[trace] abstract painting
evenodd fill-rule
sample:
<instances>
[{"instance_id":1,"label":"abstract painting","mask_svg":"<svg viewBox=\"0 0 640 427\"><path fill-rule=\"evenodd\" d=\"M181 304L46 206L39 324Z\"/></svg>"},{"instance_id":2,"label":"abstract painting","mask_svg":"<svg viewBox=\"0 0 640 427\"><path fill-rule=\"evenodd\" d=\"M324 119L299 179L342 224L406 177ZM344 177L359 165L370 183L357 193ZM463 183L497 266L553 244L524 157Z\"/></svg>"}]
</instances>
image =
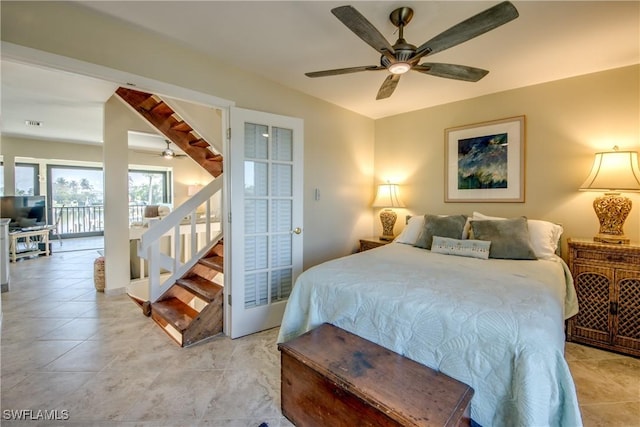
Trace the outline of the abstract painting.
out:
<instances>
[{"instance_id":1,"label":"abstract painting","mask_svg":"<svg viewBox=\"0 0 640 427\"><path fill-rule=\"evenodd\" d=\"M446 129L445 134L445 202L524 202L524 116L517 117Z\"/></svg>"}]
</instances>

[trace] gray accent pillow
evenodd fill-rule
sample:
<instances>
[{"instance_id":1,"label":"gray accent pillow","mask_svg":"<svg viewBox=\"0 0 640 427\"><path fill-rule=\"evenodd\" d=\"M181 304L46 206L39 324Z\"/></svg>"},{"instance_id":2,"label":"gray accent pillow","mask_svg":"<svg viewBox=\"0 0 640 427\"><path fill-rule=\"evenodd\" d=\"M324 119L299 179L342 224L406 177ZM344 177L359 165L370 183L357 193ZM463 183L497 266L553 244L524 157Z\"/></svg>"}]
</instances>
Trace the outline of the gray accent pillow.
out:
<instances>
[{"instance_id":1,"label":"gray accent pillow","mask_svg":"<svg viewBox=\"0 0 640 427\"><path fill-rule=\"evenodd\" d=\"M487 241L491 241L489 256L490 258L505 259L530 260L536 260L537 258L530 242L528 226L526 217L515 218L500 220L471 220L471 226L474 239Z\"/></svg>"},{"instance_id":2,"label":"gray accent pillow","mask_svg":"<svg viewBox=\"0 0 640 427\"><path fill-rule=\"evenodd\" d=\"M458 215L442 216L426 214L423 228L418 237L414 246L426 249L431 249L433 236L448 237L448 238L461 239L463 235L464 228L467 218L465 215Z\"/></svg>"}]
</instances>

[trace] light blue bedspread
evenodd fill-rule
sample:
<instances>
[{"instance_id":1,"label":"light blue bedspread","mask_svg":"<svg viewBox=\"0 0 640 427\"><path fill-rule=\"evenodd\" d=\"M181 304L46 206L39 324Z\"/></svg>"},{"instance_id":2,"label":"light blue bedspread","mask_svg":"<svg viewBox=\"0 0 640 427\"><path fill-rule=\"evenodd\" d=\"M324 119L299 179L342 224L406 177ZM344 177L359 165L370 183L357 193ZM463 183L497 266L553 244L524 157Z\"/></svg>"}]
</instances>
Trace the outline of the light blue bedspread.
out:
<instances>
[{"instance_id":1,"label":"light blue bedspread","mask_svg":"<svg viewBox=\"0 0 640 427\"><path fill-rule=\"evenodd\" d=\"M564 356L564 320L577 312L577 300L568 268L561 259L532 261L484 260L437 254L407 245L393 243L382 247L334 260L312 268L299 276L287 305L278 340L287 341L326 322L336 325L472 386L475 391L471 406L472 419L483 426L557 426L570 427L582 425L574 384Z\"/></svg>"}]
</instances>

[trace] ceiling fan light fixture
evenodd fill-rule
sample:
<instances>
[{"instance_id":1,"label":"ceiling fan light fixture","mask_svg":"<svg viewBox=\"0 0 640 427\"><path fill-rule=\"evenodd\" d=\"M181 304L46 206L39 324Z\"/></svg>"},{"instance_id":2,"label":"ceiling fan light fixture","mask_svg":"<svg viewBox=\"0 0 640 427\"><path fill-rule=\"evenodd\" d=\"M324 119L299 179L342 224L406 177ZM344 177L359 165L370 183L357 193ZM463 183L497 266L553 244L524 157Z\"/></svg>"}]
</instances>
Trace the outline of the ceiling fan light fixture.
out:
<instances>
[{"instance_id":1,"label":"ceiling fan light fixture","mask_svg":"<svg viewBox=\"0 0 640 427\"><path fill-rule=\"evenodd\" d=\"M449 49L483 34L517 18L520 14L510 1L506 0L469 18L444 31L417 47L404 39L404 28L413 18L413 10L408 7L400 7L391 12L389 19L398 30L398 39L393 46L378 29L350 4L331 9L332 14L358 37L380 54L380 66L360 66L305 73L309 77L324 77L366 71L388 70L390 74L385 79L376 96L376 100L385 99L391 96L395 89L401 76L411 70L438 77L471 82L476 82L483 78L489 71L467 66L452 64L418 64L423 57Z\"/></svg>"},{"instance_id":2,"label":"ceiling fan light fixture","mask_svg":"<svg viewBox=\"0 0 640 427\"><path fill-rule=\"evenodd\" d=\"M397 62L393 64L391 64L388 68L388 70L393 74L403 74L407 72L411 69L411 65L405 62Z\"/></svg>"},{"instance_id":3,"label":"ceiling fan light fixture","mask_svg":"<svg viewBox=\"0 0 640 427\"><path fill-rule=\"evenodd\" d=\"M175 155L175 153L170 149L164 149L162 153L162 157L166 159L170 159L174 157Z\"/></svg>"}]
</instances>

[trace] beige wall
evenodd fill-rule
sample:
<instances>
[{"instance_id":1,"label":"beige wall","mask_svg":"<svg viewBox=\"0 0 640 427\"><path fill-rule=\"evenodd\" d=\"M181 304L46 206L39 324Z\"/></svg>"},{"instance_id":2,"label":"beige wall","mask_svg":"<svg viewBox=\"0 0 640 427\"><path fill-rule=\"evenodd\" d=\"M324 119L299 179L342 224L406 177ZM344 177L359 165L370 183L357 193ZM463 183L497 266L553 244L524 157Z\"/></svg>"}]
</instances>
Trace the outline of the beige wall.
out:
<instances>
[{"instance_id":1,"label":"beige wall","mask_svg":"<svg viewBox=\"0 0 640 427\"><path fill-rule=\"evenodd\" d=\"M407 209L399 210L399 215L430 213L444 214L481 212L492 215L509 216L523 215L562 223L565 229L565 237L591 237L598 232L598 221L591 205L597 193L577 191L589 173L595 151L609 151L616 144L622 149L640 151L640 69L638 65L485 96L377 120L375 130L375 182L391 179L402 184L401 190ZM446 128L515 116L526 115L526 203L444 203L444 132ZM640 196L636 193L630 193L634 206L625 225L625 233L634 240L640 241ZM396 224L396 232L400 231L402 224ZM376 220L376 231L381 228Z\"/></svg>"},{"instance_id":2,"label":"beige wall","mask_svg":"<svg viewBox=\"0 0 640 427\"><path fill-rule=\"evenodd\" d=\"M0 152L5 159L19 157L36 159L36 161L45 160L50 163L63 164L67 161L82 162L94 162L101 163L103 159L102 145L86 145L61 141L47 141L7 136L3 136ZM212 178L190 158L167 160L155 155L133 149L128 151L129 165L136 166L170 167L173 173L174 183L174 205L176 206L184 202L188 197L187 192L188 186L197 183L206 184ZM45 191L42 186L47 182L41 182L41 191ZM164 148L160 145L158 152Z\"/></svg>"},{"instance_id":3,"label":"beige wall","mask_svg":"<svg viewBox=\"0 0 640 427\"><path fill-rule=\"evenodd\" d=\"M157 34L145 33L131 26L119 23L75 5L55 2L2 2L1 34L4 41L128 72L233 101L239 107L304 118L305 133L304 212L304 268L322 261L352 252L356 247L358 238L371 234L373 221L369 204L372 198L373 184L372 176L374 131L374 121L259 77L225 65L194 51L187 50L169 40L160 40ZM321 200L314 200L314 191L320 189Z\"/></svg>"},{"instance_id":4,"label":"beige wall","mask_svg":"<svg viewBox=\"0 0 640 427\"><path fill-rule=\"evenodd\" d=\"M46 161L52 164L64 164L69 161L103 163L104 155L102 145L90 145L64 141L49 141L8 136L2 136L0 152L6 164L13 164L13 160L17 157L34 159L35 162ZM171 167L173 175L174 200L174 206L178 206L188 198L187 192L188 186L197 183L206 184L213 178L194 161L188 157L177 159L167 160L157 155L164 147L161 143L155 153L131 149L127 150L128 165L138 167L152 166L163 167ZM112 114L127 116L129 130L136 130L146 132L153 132L149 125L133 114L130 109L117 100ZM41 193L45 193L46 181L41 181ZM5 174L12 175L11 169L6 167Z\"/></svg>"},{"instance_id":5,"label":"beige wall","mask_svg":"<svg viewBox=\"0 0 640 427\"><path fill-rule=\"evenodd\" d=\"M595 151L608 149L615 144L627 149L639 149L639 70L636 66L490 95L374 121L216 61L169 41L93 13L75 5L53 2L2 2L2 40L136 74L230 100L241 107L304 118L305 127L305 224L305 267L353 251L358 238L380 232L379 220L371 214L370 204L373 197L373 183L389 179L400 182L408 209L399 211L401 217L406 213L418 214L426 212L450 213L479 211L504 216L525 215L564 223L566 236L592 236L597 230L597 220L591 206L595 194L576 191L587 175ZM526 115L526 203L444 203L444 128L518 115ZM640 198L631 194L635 206L624 230L634 239L640 241ZM316 187L320 192L320 201L313 200ZM402 221L398 221L396 232L400 232Z\"/></svg>"}]
</instances>

